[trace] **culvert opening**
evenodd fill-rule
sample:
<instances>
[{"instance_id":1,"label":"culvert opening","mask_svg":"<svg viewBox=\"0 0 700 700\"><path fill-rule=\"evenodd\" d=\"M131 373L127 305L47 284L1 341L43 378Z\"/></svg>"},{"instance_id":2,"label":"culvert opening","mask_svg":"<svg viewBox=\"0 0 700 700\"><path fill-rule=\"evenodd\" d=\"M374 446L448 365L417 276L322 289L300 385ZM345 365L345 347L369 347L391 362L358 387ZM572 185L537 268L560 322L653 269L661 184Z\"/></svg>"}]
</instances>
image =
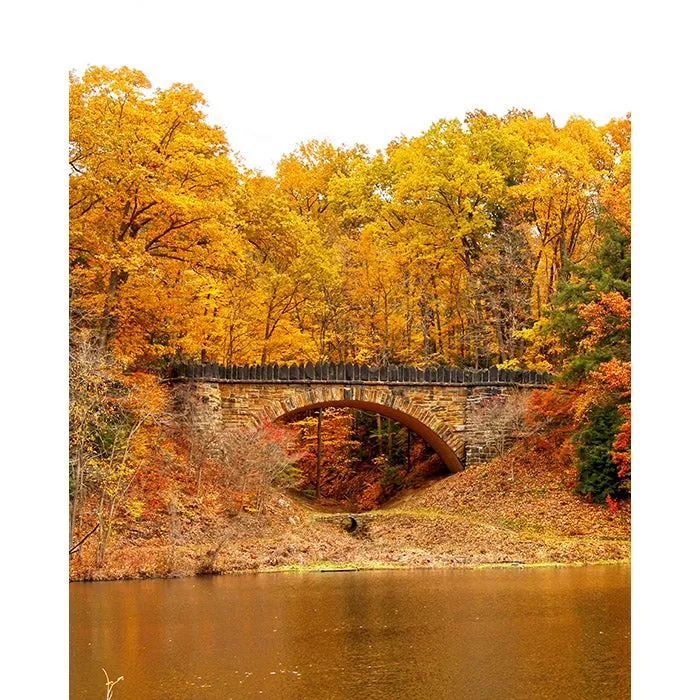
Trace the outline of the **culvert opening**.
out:
<instances>
[{"instance_id":1,"label":"culvert opening","mask_svg":"<svg viewBox=\"0 0 700 700\"><path fill-rule=\"evenodd\" d=\"M358 526L358 520L353 516L345 516L341 521L341 526L345 531L349 533L353 533L357 530Z\"/></svg>"},{"instance_id":2,"label":"culvert opening","mask_svg":"<svg viewBox=\"0 0 700 700\"><path fill-rule=\"evenodd\" d=\"M398 420L363 407L328 405L318 405L296 410L278 420L292 428L296 435L294 448L299 456L291 472L289 483L291 491L318 509L329 512L365 511L383 506L399 496L450 474L451 470L429 442Z\"/></svg>"}]
</instances>

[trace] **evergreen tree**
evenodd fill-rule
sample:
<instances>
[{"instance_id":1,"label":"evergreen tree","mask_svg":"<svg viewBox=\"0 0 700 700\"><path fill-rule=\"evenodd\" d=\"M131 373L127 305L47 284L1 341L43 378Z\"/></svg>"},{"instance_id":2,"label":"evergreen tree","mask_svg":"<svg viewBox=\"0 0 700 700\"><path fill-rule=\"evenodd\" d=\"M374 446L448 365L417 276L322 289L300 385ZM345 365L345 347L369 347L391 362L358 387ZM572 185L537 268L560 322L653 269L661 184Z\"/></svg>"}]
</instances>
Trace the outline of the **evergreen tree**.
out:
<instances>
[{"instance_id":1,"label":"evergreen tree","mask_svg":"<svg viewBox=\"0 0 700 700\"><path fill-rule=\"evenodd\" d=\"M587 420L582 429L576 434L578 479L577 491L584 495L590 494L594 501L603 502L607 497L617 499L621 494L621 480L618 476L618 470L611 454L612 444L623 418L617 405L604 405L591 408L587 416Z\"/></svg>"}]
</instances>

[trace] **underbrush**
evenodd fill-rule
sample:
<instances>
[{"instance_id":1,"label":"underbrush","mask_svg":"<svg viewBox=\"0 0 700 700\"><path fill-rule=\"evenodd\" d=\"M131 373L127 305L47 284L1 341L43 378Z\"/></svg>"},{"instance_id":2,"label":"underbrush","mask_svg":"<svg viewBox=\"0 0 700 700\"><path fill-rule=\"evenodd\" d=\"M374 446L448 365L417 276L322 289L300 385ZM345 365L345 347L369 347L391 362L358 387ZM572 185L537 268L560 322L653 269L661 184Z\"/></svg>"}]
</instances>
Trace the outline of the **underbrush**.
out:
<instances>
[{"instance_id":1,"label":"underbrush","mask_svg":"<svg viewBox=\"0 0 700 700\"><path fill-rule=\"evenodd\" d=\"M171 577L278 570L300 571L323 568L424 567L478 566L515 561L534 564L627 560L630 555L630 502L621 500L614 509L589 502L574 492L565 462L547 461L545 452L533 444L518 443L503 456L414 489L401 492L401 497L387 507L366 512L353 509L361 526L353 533L345 532L336 520L273 487L248 492L233 487L225 472L210 463L202 473L198 487L184 465L134 481L132 497L145 505L139 510L124 508L116 511L109 545L100 561L98 539L89 537L70 557L70 580Z\"/></svg>"}]
</instances>

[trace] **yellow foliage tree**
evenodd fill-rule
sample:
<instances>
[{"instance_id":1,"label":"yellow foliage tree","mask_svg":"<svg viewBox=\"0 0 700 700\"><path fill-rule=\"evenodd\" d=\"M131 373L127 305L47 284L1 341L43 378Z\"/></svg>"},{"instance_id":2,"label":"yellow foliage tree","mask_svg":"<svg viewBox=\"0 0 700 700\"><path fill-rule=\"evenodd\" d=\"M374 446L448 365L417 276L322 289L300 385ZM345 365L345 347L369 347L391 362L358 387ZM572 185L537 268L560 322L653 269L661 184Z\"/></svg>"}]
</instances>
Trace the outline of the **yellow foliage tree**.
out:
<instances>
[{"instance_id":1,"label":"yellow foliage tree","mask_svg":"<svg viewBox=\"0 0 700 700\"><path fill-rule=\"evenodd\" d=\"M155 357L183 346L196 347L202 330L196 327L202 311L196 306L211 271L236 266L239 242L232 232L235 216L230 204L241 175L233 162L222 130L205 123L203 96L190 85L177 84L165 90L153 90L143 73L125 68L114 71L93 66L82 77L70 74L70 272L73 320L80 325L96 327L101 347L109 345L126 358Z\"/></svg>"}]
</instances>

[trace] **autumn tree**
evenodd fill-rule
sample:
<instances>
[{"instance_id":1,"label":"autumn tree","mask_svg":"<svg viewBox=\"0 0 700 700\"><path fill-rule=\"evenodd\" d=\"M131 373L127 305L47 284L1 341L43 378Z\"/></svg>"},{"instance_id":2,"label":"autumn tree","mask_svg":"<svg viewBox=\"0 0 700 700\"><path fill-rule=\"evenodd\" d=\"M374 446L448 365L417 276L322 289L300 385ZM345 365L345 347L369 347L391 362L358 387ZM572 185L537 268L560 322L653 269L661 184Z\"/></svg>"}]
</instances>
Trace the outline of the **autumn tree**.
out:
<instances>
[{"instance_id":1,"label":"autumn tree","mask_svg":"<svg viewBox=\"0 0 700 700\"><path fill-rule=\"evenodd\" d=\"M569 391L573 401L566 407L575 447L579 490L597 500L614 499L623 494L630 470L629 449L631 386L630 324L631 316L630 242L628 234L619 228L614 220L609 219L603 225L606 235L590 266L572 266L568 280L560 282L558 292L553 298L553 307L528 333L530 357L545 358L545 365L560 371L560 384Z\"/></svg>"},{"instance_id":2,"label":"autumn tree","mask_svg":"<svg viewBox=\"0 0 700 700\"><path fill-rule=\"evenodd\" d=\"M141 505L136 501L129 503L129 491L137 474L151 464L151 446L162 438L167 419L165 391L153 374L125 372L125 364L103 349L98 339L83 333L71 343L69 424L70 430L70 543L71 549L85 535L96 531L98 541L97 556L98 564L104 557L116 515L123 506L134 516L138 515Z\"/></svg>"},{"instance_id":3,"label":"autumn tree","mask_svg":"<svg viewBox=\"0 0 700 700\"><path fill-rule=\"evenodd\" d=\"M289 425L297 431L297 447L304 454L295 465L299 473L294 487L310 497L334 504L346 504L365 510L379 506L402 489L420 486L425 480L446 469L443 463L426 442L397 421L378 414L350 408L328 408L316 409L301 417L291 419Z\"/></svg>"},{"instance_id":4,"label":"autumn tree","mask_svg":"<svg viewBox=\"0 0 700 700\"><path fill-rule=\"evenodd\" d=\"M352 475L355 466L352 457L353 450L358 446L353 436L353 416L350 411L332 408L323 408L320 423L321 430L319 451L319 410L310 412L306 415L292 421L290 425L297 433L297 446L304 455L297 464L298 472L296 488L309 495L317 494L323 498L343 499L349 496L346 490L348 475Z\"/></svg>"},{"instance_id":5,"label":"autumn tree","mask_svg":"<svg viewBox=\"0 0 700 700\"><path fill-rule=\"evenodd\" d=\"M558 280L568 276L571 264L581 264L589 261L602 237L598 227L601 211L600 193L613 167L613 151L602 130L589 120L573 116L559 129L549 117L537 118L527 115L514 118L509 124L509 129L518 132L528 145L527 167L516 192L519 197L522 214L532 227L535 285L533 291L533 305L538 317L556 289Z\"/></svg>"},{"instance_id":6,"label":"autumn tree","mask_svg":"<svg viewBox=\"0 0 700 700\"><path fill-rule=\"evenodd\" d=\"M222 130L205 122L203 96L190 85L176 84L166 90L153 89L143 73L125 68L114 70L92 67L81 77L70 74L70 278L73 323L95 329L101 348L109 346L124 357L153 359L179 349L190 354L199 350L206 325L204 314L209 272L237 266L237 237L230 235L235 216L230 205L240 177Z\"/></svg>"}]
</instances>

